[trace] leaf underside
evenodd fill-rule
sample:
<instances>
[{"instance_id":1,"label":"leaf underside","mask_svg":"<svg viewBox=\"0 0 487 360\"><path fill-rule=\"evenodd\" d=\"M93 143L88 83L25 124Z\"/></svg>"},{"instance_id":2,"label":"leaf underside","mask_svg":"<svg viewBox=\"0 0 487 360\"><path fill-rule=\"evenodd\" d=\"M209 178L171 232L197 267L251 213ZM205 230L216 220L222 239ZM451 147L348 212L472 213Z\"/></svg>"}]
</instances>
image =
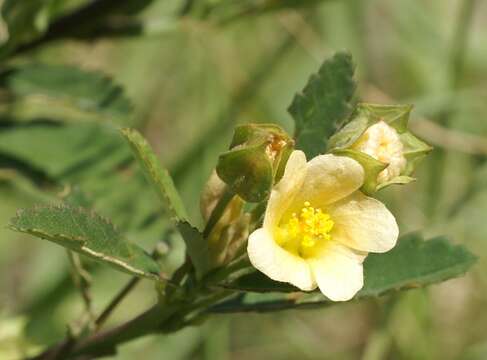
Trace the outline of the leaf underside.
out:
<instances>
[{"instance_id":1,"label":"leaf underside","mask_svg":"<svg viewBox=\"0 0 487 360\"><path fill-rule=\"evenodd\" d=\"M90 257L101 262L108 264L117 269L133 275L155 279L159 279L159 265L140 247L126 240L109 221L93 212L79 207L75 208L68 205L61 205L57 206L41 206L28 209L19 210L16 217L11 220L9 227L13 230L29 234L55 243L71 250Z\"/></svg>"}]
</instances>

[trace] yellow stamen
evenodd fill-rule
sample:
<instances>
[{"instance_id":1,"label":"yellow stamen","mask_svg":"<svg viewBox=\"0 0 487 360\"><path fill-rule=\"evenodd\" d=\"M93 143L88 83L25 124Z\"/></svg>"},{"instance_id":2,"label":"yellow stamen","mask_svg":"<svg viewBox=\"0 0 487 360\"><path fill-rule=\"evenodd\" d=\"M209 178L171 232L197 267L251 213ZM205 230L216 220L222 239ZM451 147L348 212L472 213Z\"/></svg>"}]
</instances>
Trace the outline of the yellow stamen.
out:
<instances>
[{"instance_id":1,"label":"yellow stamen","mask_svg":"<svg viewBox=\"0 0 487 360\"><path fill-rule=\"evenodd\" d=\"M293 212L289 220L280 225L281 235L278 240L279 244L287 250L292 252L300 256L305 257L310 255L314 252L315 246L324 241L330 240L330 233L334 225L334 223L328 214L322 211L322 209L312 207L310 202L306 201L299 215Z\"/></svg>"}]
</instances>

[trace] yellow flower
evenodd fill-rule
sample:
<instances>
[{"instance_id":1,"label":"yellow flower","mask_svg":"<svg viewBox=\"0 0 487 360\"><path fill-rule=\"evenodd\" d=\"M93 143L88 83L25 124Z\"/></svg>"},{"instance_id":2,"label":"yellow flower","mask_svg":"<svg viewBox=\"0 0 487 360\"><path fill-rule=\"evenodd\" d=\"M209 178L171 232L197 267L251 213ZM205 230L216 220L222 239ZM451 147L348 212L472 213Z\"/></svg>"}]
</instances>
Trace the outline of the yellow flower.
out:
<instances>
[{"instance_id":1,"label":"yellow flower","mask_svg":"<svg viewBox=\"0 0 487 360\"><path fill-rule=\"evenodd\" d=\"M325 296L334 301L343 301L351 299L363 286L363 262L368 252L385 252L394 247L398 236L398 228L394 217L381 202L363 195L358 189L362 186L364 179L364 171L358 162L350 158L328 154L318 156L307 162L303 151L294 151L288 160L283 178L273 189L269 199L262 227L253 232L249 238L247 251L252 265L275 281L288 282L304 291L310 291L318 287Z\"/></svg>"}]
</instances>

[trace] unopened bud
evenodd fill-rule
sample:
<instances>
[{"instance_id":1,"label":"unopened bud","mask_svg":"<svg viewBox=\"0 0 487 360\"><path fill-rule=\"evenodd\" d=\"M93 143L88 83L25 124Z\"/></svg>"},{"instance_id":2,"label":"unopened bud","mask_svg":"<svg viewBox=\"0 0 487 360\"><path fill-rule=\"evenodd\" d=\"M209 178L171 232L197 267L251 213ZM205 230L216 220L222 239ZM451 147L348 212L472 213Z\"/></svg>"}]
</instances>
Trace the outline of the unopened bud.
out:
<instances>
[{"instance_id":1,"label":"unopened bud","mask_svg":"<svg viewBox=\"0 0 487 360\"><path fill-rule=\"evenodd\" d=\"M283 172L283 167L294 145L293 141L286 132L277 125L269 124L249 124L236 127L230 150L220 156L216 169L219 176L228 186L244 200L250 202L260 202L266 199L270 193L273 183L279 180Z\"/></svg>"},{"instance_id":2,"label":"unopened bud","mask_svg":"<svg viewBox=\"0 0 487 360\"><path fill-rule=\"evenodd\" d=\"M329 143L329 150L334 153L349 156L361 163L365 171L365 180L362 190L367 193L371 193L392 184L404 184L414 180L411 176L418 162L430 151L431 147L411 134L408 130L408 121L412 107L408 105L378 105L362 103L358 105L350 121L331 137Z\"/></svg>"}]
</instances>

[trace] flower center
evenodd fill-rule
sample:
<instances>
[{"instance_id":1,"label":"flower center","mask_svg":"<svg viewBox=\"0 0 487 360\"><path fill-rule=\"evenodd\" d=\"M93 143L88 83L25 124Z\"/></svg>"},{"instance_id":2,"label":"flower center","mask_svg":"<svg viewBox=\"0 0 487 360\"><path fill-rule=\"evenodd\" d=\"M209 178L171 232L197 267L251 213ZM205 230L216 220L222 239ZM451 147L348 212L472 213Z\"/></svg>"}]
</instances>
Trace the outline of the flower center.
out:
<instances>
[{"instance_id":1,"label":"flower center","mask_svg":"<svg viewBox=\"0 0 487 360\"><path fill-rule=\"evenodd\" d=\"M327 213L323 212L321 208L315 208L311 206L310 202L306 201L299 214L293 213L290 218L279 226L280 233L278 237L278 244L286 250L302 257L308 257L313 255L317 246L324 241L330 240L330 233L334 225L333 221Z\"/></svg>"}]
</instances>

